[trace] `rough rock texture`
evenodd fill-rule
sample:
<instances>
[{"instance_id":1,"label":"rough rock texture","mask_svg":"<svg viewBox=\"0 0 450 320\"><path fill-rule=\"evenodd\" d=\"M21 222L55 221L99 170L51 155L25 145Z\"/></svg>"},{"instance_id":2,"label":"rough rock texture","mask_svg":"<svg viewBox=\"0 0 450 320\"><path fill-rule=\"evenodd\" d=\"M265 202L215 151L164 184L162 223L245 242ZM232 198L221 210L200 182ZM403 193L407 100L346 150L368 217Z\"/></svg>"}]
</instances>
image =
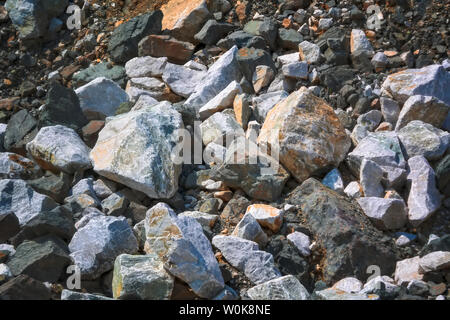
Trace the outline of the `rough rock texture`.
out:
<instances>
[{"instance_id":1,"label":"rough rock texture","mask_svg":"<svg viewBox=\"0 0 450 320\"><path fill-rule=\"evenodd\" d=\"M450 105L450 94L447 89L450 83L450 73L445 71L445 69L440 65L431 65L418 69L408 69L389 75L381 87L386 90L397 100L403 103L410 97L416 95L431 96L441 100L448 105Z\"/></svg>"},{"instance_id":2,"label":"rough rock texture","mask_svg":"<svg viewBox=\"0 0 450 320\"><path fill-rule=\"evenodd\" d=\"M83 171L92 167L89 157L90 149L85 144L74 130L60 125L55 126L45 127L41 129L33 140L27 144L27 150L35 160L43 169L61 171L71 174L77 171Z\"/></svg>"},{"instance_id":3,"label":"rough rock texture","mask_svg":"<svg viewBox=\"0 0 450 320\"><path fill-rule=\"evenodd\" d=\"M309 228L317 236L319 246L324 249L323 274L324 280L328 283L333 283L347 276L355 275L359 279L367 279L366 268L371 265L380 265L382 274L389 274L394 270L395 254L389 239L385 240L380 232L374 228L358 207L347 198L327 188L316 180L311 178L293 191L288 200L290 204L299 205L306 218Z\"/></svg>"},{"instance_id":4,"label":"rough rock texture","mask_svg":"<svg viewBox=\"0 0 450 320\"><path fill-rule=\"evenodd\" d=\"M180 114L176 111L166 107L165 102L154 107L128 113L114 117L107 123L100 133L97 143L91 152L90 156L96 172L105 177L114 181L119 182L144 193L153 198L171 198L175 193L178 187L178 178L181 171L181 165L173 162L171 158L172 150L178 141L177 129L183 128L183 122Z\"/></svg>"},{"instance_id":5,"label":"rough rock texture","mask_svg":"<svg viewBox=\"0 0 450 320\"><path fill-rule=\"evenodd\" d=\"M275 106L268 114L258 138L258 143L267 144L272 148L279 151L279 160L300 183L310 176L323 170L330 166L337 166L345 157L351 143L342 125L330 106L326 102L306 91L300 90L293 93L286 99Z\"/></svg>"},{"instance_id":6,"label":"rough rock texture","mask_svg":"<svg viewBox=\"0 0 450 320\"><path fill-rule=\"evenodd\" d=\"M134 254L138 249L138 244L132 230L124 217L100 216L92 216L89 221L75 233L69 245L70 255L76 264L80 269L82 279L91 280L96 279L106 272L112 269L117 256L123 253Z\"/></svg>"},{"instance_id":7,"label":"rough rock texture","mask_svg":"<svg viewBox=\"0 0 450 320\"><path fill-rule=\"evenodd\" d=\"M224 287L223 279L216 259L215 258L209 241L204 234L201 225L193 218L184 216L178 217L172 209L166 204L160 203L148 210L146 215L145 224L146 241L145 250L148 254L153 256L163 262L165 267L171 274L187 283L198 296L206 298L211 298L217 295Z\"/></svg>"},{"instance_id":8,"label":"rough rock texture","mask_svg":"<svg viewBox=\"0 0 450 320\"><path fill-rule=\"evenodd\" d=\"M259 284L264 283L275 278L279 278L281 275L275 267L272 254L263 251L259 251L257 243L232 236L227 236L217 235L212 240L213 245L219 249L227 261L233 266L239 270L243 271L252 283Z\"/></svg>"},{"instance_id":9,"label":"rough rock texture","mask_svg":"<svg viewBox=\"0 0 450 320\"><path fill-rule=\"evenodd\" d=\"M300 283L298 279L291 275L286 275L288 276L281 277L256 286L251 288L247 292L248 296L253 300L309 300L309 294L305 287Z\"/></svg>"},{"instance_id":10,"label":"rough rock texture","mask_svg":"<svg viewBox=\"0 0 450 320\"><path fill-rule=\"evenodd\" d=\"M174 279L163 269L163 263L151 256L134 256L126 254L122 254L115 259L114 272L112 284L113 297L116 299L127 300L167 300L171 296L174 284Z\"/></svg>"},{"instance_id":11,"label":"rough rock texture","mask_svg":"<svg viewBox=\"0 0 450 320\"><path fill-rule=\"evenodd\" d=\"M122 24L117 28L115 29L108 46L108 50L113 61L119 63L126 62L138 55L138 44L141 39L150 34L156 34L161 31L163 15L161 11L155 11L138 16Z\"/></svg>"},{"instance_id":12,"label":"rough rock texture","mask_svg":"<svg viewBox=\"0 0 450 320\"><path fill-rule=\"evenodd\" d=\"M44 211L51 210L57 206L56 202L50 198L34 191L34 190L27 186L26 182L22 180L10 179L4 179L0 181L0 213L13 212L19 220L20 225L23 225L41 212Z\"/></svg>"}]
</instances>

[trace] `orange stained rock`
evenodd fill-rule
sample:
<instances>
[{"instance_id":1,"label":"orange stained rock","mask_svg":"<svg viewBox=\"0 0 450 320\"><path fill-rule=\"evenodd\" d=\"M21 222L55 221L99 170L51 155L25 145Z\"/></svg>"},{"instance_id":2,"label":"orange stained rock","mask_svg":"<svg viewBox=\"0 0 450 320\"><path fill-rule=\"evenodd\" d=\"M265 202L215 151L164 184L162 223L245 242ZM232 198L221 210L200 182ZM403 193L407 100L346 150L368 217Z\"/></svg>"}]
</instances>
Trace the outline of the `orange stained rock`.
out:
<instances>
[{"instance_id":1,"label":"orange stained rock","mask_svg":"<svg viewBox=\"0 0 450 320\"><path fill-rule=\"evenodd\" d=\"M191 12L199 6L204 0L172 0L162 6L161 10L164 16L162 22L162 30L167 29L171 30L175 25L179 19L187 16Z\"/></svg>"}]
</instances>

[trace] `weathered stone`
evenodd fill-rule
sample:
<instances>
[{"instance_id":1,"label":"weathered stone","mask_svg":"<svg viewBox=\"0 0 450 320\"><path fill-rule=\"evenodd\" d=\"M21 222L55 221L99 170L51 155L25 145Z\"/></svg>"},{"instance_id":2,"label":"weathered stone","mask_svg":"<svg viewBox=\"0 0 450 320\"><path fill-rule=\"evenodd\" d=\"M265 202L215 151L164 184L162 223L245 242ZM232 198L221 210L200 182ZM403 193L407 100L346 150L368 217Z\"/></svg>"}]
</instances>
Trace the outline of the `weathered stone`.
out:
<instances>
[{"instance_id":1,"label":"weathered stone","mask_svg":"<svg viewBox=\"0 0 450 320\"><path fill-rule=\"evenodd\" d=\"M310 178L292 192L287 200L289 204L297 205L305 216L309 229L314 233L320 247L326 251L323 263L323 272L324 280L328 283L333 283L347 276L354 276L361 280L367 278L367 267L371 265L380 265L382 273L391 273L394 269L395 255L390 238L384 238L381 232L376 229L360 210L359 206L355 205L351 200L325 187L317 180ZM336 239L340 240L336 244Z\"/></svg>"},{"instance_id":2,"label":"weathered stone","mask_svg":"<svg viewBox=\"0 0 450 320\"><path fill-rule=\"evenodd\" d=\"M184 216L178 217L172 209L166 204L160 203L148 210L146 217L145 224L146 238L145 251L149 254L159 259L163 262L165 267L171 274L187 283L198 296L206 298L211 298L217 295L224 287L223 279L216 259L215 258L209 241L204 234L201 225L193 218Z\"/></svg>"},{"instance_id":3,"label":"weathered stone","mask_svg":"<svg viewBox=\"0 0 450 320\"><path fill-rule=\"evenodd\" d=\"M195 0L193 1L172 1L165 4L161 7L161 11L163 12L164 16L162 23L162 28L170 30L171 34L180 40L192 42L195 40L194 36L202 27L207 20L212 16L208 8L207 3L203 0Z\"/></svg>"},{"instance_id":4,"label":"weathered stone","mask_svg":"<svg viewBox=\"0 0 450 320\"><path fill-rule=\"evenodd\" d=\"M154 34L142 39L139 43L139 56L167 57L169 62L179 64L183 64L190 60L194 51L195 47L192 43L180 41L168 35L154 35Z\"/></svg>"},{"instance_id":5,"label":"weathered stone","mask_svg":"<svg viewBox=\"0 0 450 320\"><path fill-rule=\"evenodd\" d=\"M305 80L308 79L308 66L306 62L302 61L303 62L296 62L288 64L282 66L282 73L285 77L294 79L298 80L301 79Z\"/></svg>"},{"instance_id":6,"label":"weathered stone","mask_svg":"<svg viewBox=\"0 0 450 320\"><path fill-rule=\"evenodd\" d=\"M42 174L40 168L32 161L15 153L3 152L0 155L0 179L32 179L37 177Z\"/></svg>"},{"instance_id":7,"label":"weathered stone","mask_svg":"<svg viewBox=\"0 0 450 320\"><path fill-rule=\"evenodd\" d=\"M165 107L165 102L153 107L117 116L111 119L100 133L97 143L90 155L95 171L102 176L125 185L133 189L143 192L151 198L171 198L175 193L178 187L178 178L181 171L181 164L174 163L171 158L172 150L178 142L177 130L183 128L183 123L180 114L173 109Z\"/></svg>"},{"instance_id":8,"label":"weathered stone","mask_svg":"<svg viewBox=\"0 0 450 320\"><path fill-rule=\"evenodd\" d=\"M362 290L363 286L363 283L357 279L353 277L348 277L336 282L333 286L333 288L339 290L349 293L356 293Z\"/></svg>"},{"instance_id":9,"label":"weathered stone","mask_svg":"<svg viewBox=\"0 0 450 320\"><path fill-rule=\"evenodd\" d=\"M376 197L380 198L384 196L384 189L381 183L383 179L383 170L378 164L373 161L367 159L363 159L361 164L360 171L360 184L362 188L365 197Z\"/></svg>"},{"instance_id":10,"label":"weathered stone","mask_svg":"<svg viewBox=\"0 0 450 320\"><path fill-rule=\"evenodd\" d=\"M449 197L450 195L450 155L447 155L439 162L436 168L436 174L438 186L440 190L445 196Z\"/></svg>"},{"instance_id":11,"label":"weathered stone","mask_svg":"<svg viewBox=\"0 0 450 320\"><path fill-rule=\"evenodd\" d=\"M251 82L257 66L264 65L269 67L276 72L276 69L271 56L270 53L264 50L252 48L242 48L237 51L236 58L238 63L241 71L247 81Z\"/></svg>"},{"instance_id":12,"label":"weathered stone","mask_svg":"<svg viewBox=\"0 0 450 320\"><path fill-rule=\"evenodd\" d=\"M403 106L398 118L395 129L397 131L404 127L411 121L416 120L420 120L426 123L429 123L437 128L441 128L446 118L450 111L450 101L445 103L431 96L413 95L407 99Z\"/></svg>"},{"instance_id":13,"label":"weathered stone","mask_svg":"<svg viewBox=\"0 0 450 320\"><path fill-rule=\"evenodd\" d=\"M19 220L13 212L3 212L1 213L0 214L0 243L4 243L9 239L17 234L20 230ZM3 257L2 253L0 253L0 258Z\"/></svg>"},{"instance_id":14,"label":"weathered stone","mask_svg":"<svg viewBox=\"0 0 450 320\"><path fill-rule=\"evenodd\" d=\"M283 211L268 205L262 204L253 204L247 208L246 213L251 214L258 222L261 226L270 230L275 233L279 231L283 222Z\"/></svg>"},{"instance_id":15,"label":"weathered stone","mask_svg":"<svg viewBox=\"0 0 450 320\"><path fill-rule=\"evenodd\" d=\"M164 82L168 85L171 90L177 94L183 97L188 98L194 93L198 85L202 83L205 78L206 72L202 71L193 70L184 66L180 66L175 64L168 63L165 68L163 74L163 78Z\"/></svg>"},{"instance_id":16,"label":"weathered stone","mask_svg":"<svg viewBox=\"0 0 450 320\"><path fill-rule=\"evenodd\" d=\"M261 65L257 66L253 75L252 81L254 90L255 90L255 93L259 93L260 91L271 83L275 77L275 73L271 67L264 65Z\"/></svg>"},{"instance_id":17,"label":"weathered stone","mask_svg":"<svg viewBox=\"0 0 450 320\"><path fill-rule=\"evenodd\" d=\"M310 296L306 288L302 285L298 279L291 275L288 275L283 277L277 278L251 288L247 292L248 296L253 300L308 300Z\"/></svg>"},{"instance_id":18,"label":"weathered stone","mask_svg":"<svg viewBox=\"0 0 450 320\"><path fill-rule=\"evenodd\" d=\"M303 41L298 45L299 53L300 60L305 61L309 64L317 64L319 61L320 63L321 55L319 46L315 44L308 41Z\"/></svg>"},{"instance_id":19,"label":"weathered stone","mask_svg":"<svg viewBox=\"0 0 450 320\"><path fill-rule=\"evenodd\" d=\"M450 144L450 133L440 130L429 124L418 120L414 120L409 123L398 131L398 137L405 151L405 156L409 158L420 155L423 156L429 160L436 160L441 158L448 148Z\"/></svg>"},{"instance_id":20,"label":"weathered stone","mask_svg":"<svg viewBox=\"0 0 450 320\"><path fill-rule=\"evenodd\" d=\"M245 136L244 130L234 118L230 115L223 112L215 113L203 122L200 126L202 137L203 144L206 146L211 142L223 145L225 141L230 141L235 137Z\"/></svg>"},{"instance_id":21,"label":"weathered stone","mask_svg":"<svg viewBox=\"0 0 450 320\"><path fill-rule=\"evenodd\" d=\"M211 177L216 180L222 181L228 186L234 188L240 188L251 197L258 200L275 201L280 195L285 184L289 177L289 173L284 168L277 160L262 150L252 141L239 138L227 149L226 160L222 165L215 167L211 173Z\"/></svg>"},{"instance_id":22,"label":"weathered stone","mask_svg":"<svg viewBox=\"0 0 450 320\"><path fill-rule=\"evenodd\" d=\"M403 285L403 283L407 284L411 281L416 280L422 280L423 276L419 272L419 263L421 257L417 256L412 258L402 260L397 262L395 270L395 274L394 278L397 285Z\"/></svg>"},{"instance_id":23,"label":"weathered stone","mask_svg":"<svg viewBox=\"0 0 450 320\"><path fill-rule=\"evenodd\" d=\"M304 90L299 90L292 94L269 111L258 139L259 144L267 144L273 150L279 150L279 160L292 174L299 182L303 181L313 174L330 166L338 167L340 163L344 158L351 144L350 140L332 108L323 100Z\"/></svg>"},{"instance_id":24,"label":"weathered stone","mask_svg":"<svg viewBox=\"0 0 450 320\"><path fill-rule=\"evenodd\" d=\"M161 31L163 15L161 11L150 12L133 18L117 27L114 31L109 41L108 50L112 60L117 63L124 63L137 56L138 56L138 43L146 36L150 34L157 34Z\"/></svg>"},{"instance_id":25,"label":"weathered stone","mask_svg":"<svg viewBox=\"0 0 450 320\"><path fill-rule=\"evenodd\" d=\"M344 183L343 179L339 170L335 168L336 169L334 169L327 173L327 175L323 178L322 183L323 184L333 190L337 192L342 193L344 192Z\"/></svg>"},{"instance_id":26,"label":"weathered stone","mask_svg":"<svg viewBox=\"0 0 450 320\"><path fill-rule=\"evenodd\" d=\"M19 32L20 38L24 40L35 39L45 35L48 25L49 16L50 12L47 12L44 2L40 1L26 0L8 0L5 4L5 8L8 12L10 18L13 24Z\"/></svg>"},{"instance_id":27,"label":"weathered stone","mask_svg":"<svg viewBox=\"0 0 450 320\"><path fill-rule=\"evenodd\" d=\"M101 117L114 116L118 107L123 103L129 101L129 98L126 92L117 84L113 81L103 77L94 80L79 88L75 91L79 99L81 108L86 115L94 114L94 117L97 113Z\"/></svg>"},{"instance_id":28,"label":"weathered stone","mask_svg":"<svg viewBox=\"0 0 450 320\"><path fill-rule=\"evenodd\" d=\"M227 23L222 23L215 20L209 20L204 24L202 28L194 37L198 42L208 45L215 45L219 40L223 38L229 33L235 30L237 26Z\"/></svg>"},{"instance_id":29,"label":"weathered stone","mask_svg":"<svg viewBox=\"0 0 450 320\"><path fill-rule=\"evenodd\" d=\"M218 219L218 216L213 214L209 214L204 212L196 211L186 211L181 213L177 216L181 217L185 217L184 216L193 218L194 219L201 225L208 228L213 228L215 224Z\"/></svg>"},{"instance_id":30,"label":"weathered stone","mask_svg":"<svg viewBox=\"0 0 450 320\"><path fill-rule=\"evenodd\" d=\"M381 299L393 299L399 294L401 290L400 286L396 285L393 279L387 276L377 276L368 281L360 292L361 293L370 295L371 294L379 295Z\"/></svg>"},{"instance_id":31,"label":"weathered stone","mask_svg":"<svg viewBox=\"0 0 450 320\"><path fill-rule=\"evenodd\" d=\"M212 240L213 245L220 250L224 257L231 265L244 273L252 283L259 284L264 283L270 280L281 277L280 272L275 267L272 254L263 251L259 251L257 243L247 240L232 236L227 236L217 235Z\"/></svg>"},{"instance_id":32,"label":"weathered stone","mask_svg":"<svg viewBox=\"0 0 450 320\"><path fill-rule=\"evenodd\" d=\"M113 299L103 296L93 294L77 292L65 289L63 289L61 293L61 300L86 300L90 301L105 300L113 300Z\"/></svg>"},{"instance_id":33,"label":"weathered stone","mask_svg":"<svg viewBox=\"0 0 450 320\"><path fill-rule=\"evenodd\" d=\"M232 236L238 237L244 239L255 242L262 248L267 244L268 238L266 234L262 229L260 225L253 215L247 212L237 225L232 234Z\"/></svg>"},{"instance_id":34,"label":"weathered stone","mask_svg":"<svg viewBox=\"0 0 450 320\"><path fill-rule=\"evenodd\" d=\"M395 99L401 103L403 103L410 97L416 95L431 96L443 101L447 106L450 105L450 92L445 89L449 86L450 80L450 73L446 71L441 65L431 65L418 69L408 69L389 75L382 85L382 88L392 95Z\"/></svg>"},{"instance_id":35,"label":"weathered stone","mask_svg":"<svg viewBox=\"0 0 450 320\"><path fill-rule=\"evenodd\" d=\"M88 148L74 130L60 125L48 127L42 128L33 140L26 145L27 150L39 165L44 169L62 171L71 174L77 171L83 171L92 167L89 157L90 148Z\"/></svg>"},{"instance_id":36,"label":"weathered stone","mask_svg":"<svg viewBox=\"0 0 450 320\"><path fill-rule=\"evenodd\" d=\"M236 120L241 126L244 130L246 130L248 126L248 121L252 113L252 109L250 108L248 95L244 94L237 94L233 102L233 108L236 119Z\"/></svg>"},{"instance_id":37,"label":"weathered stone","mask_svg":"<svg viewBox=\"0 0 450 320\"><path fill-rule=\"evenodd\" d=\"M249 48L264 49L268 49L264 38L260 36L255 36L244 31L239 30L232 33L226 37L222 39L217 42L217 46L224 50L228 50L236 45L240 49L245 47Z\"/></svg>"},{"instance_id":38,"label":"weathered stone","mask_svg":"<svg viewBox=\"0 0 450 320\"><path fill-rule=\"evenodd\" d=\"M351 181L344 190L344 193L351 198L355 199L360 197L363 196L363 191L361 185L356 181Z\"/></svg>"},{"instance_id":39,"label":"weathered stone","mask_svg":"<svg viewBox=\"0 0 450 320\"><path fill-rule=\"evenodd\" d=\"M238 49L236 45L220 57L209 69L204 79L201 83L198 83L193 94L189 98L184 105L192 106L198 110L210 100L216 96L233 81L241 81L242 75L237 62L236 56Z\"/></svg>"},{"instance_id":40,"label":"weathered stone","mask_svg":"<svg viewBox=\"0 0 450 320\"><path fill-rule=\"evenodd\" d=\"M122 254L115 259L114 270L112 285L113 296L115 299L126 300L168 300L171 296L174 284L174 278L165 271L162 262L149 255L141 256L134 256L126 254Z\"/></svg>"},{"instance_id":41,"label":"weathered stone","mask_svg":"<svg viewBox=\"0 0 450 320\"><path fill-rule=\"evenodd\" d=\"M56 282L60 277L71 262L68 252L67 245L61 240L55 237L43 237L30 241L26 241L17 247L16 252L10 259L7 264L14 276L18 276L20 274L25 274L39 281Z\"/></svg>"},{"instance_id":42,"label":"weathered stone","mask_svg":"<svg viewBox=\"0 0 450 320\"><path fill-rule=\"evenodd\" d=\"M223 110L232 106L236 95L242 93L242 89L239 83L235 81L233 81L223 90L215 97L199 109L199 114L201 121L209 117L215 113Z\"/></svg>"},{"instance_id":43,"label":"weathered stone","mask_svg":"<svg viewBox=\"0 0 450 320\"><path fill-rule=\"evenodd\" d=\"M287 237L287 239L297 248L301 255L305 257L307 257L311 254L310 249L310 245L311 245L309 237L303 233L295 231L296 232L290 233Z\"/></svg>"},{"instance_id":44,"label":"weathered stone","mask_svg":"<svg viewBox=\"0 0 450 320\"><path fill-rule=\"evenodd\" d=\"M51 290L45 285L43 283L23 274L16 277L12 279L6 283L0 286L0 300L50 300L51 296Z\"/></svg>"},{"instance_id":45,"label":"weathered stone","mask_svg":"<svg viewBox=\"0 0 450 320\"><path fill-rule=\"evenodd\" d=\"M351 33L350 44L350 49L351 53L358 51L374 52L372 46L370 42L367 38L364 32L364 31L357 29L353 29Z\"/></svg>"},{"instance_id":46,"label":"weathered stone","mask_svg":"<svg viewBox=\"0 0 450 320\"><path fill-rule=\"evenodd\" d=\"M129 204L129 200L122 194L119 192L112 194L101 202L101 205L104 211L107 215L118 216L123 215L123 214L126 210L127 209Z\"/></svg>"},{"instance_id":47,"label":"weathered stone","mask_svg":"<svg viewBox=\"0 0 450 320\"><path fill-rule=\"evenodd\" d=\"M125 68L119 65L112 65L107 62L102 62L97 64L93 65L83 70L76 72L72 77L72 82L75 88L82 86L100 77L106 78L116 82L119 86L124 87L125 83L126 72Z\"/></svg>"},{"instance_id":48,"label":"weathered stone","mask_svg":"<svg viewBox=\"0 0 450 320\"><path fill-rule=\"evenodd\" d=\"M37 122L35 118L30 114L26 110L22 109L11 117L8 123L6 130L4 134L4 149L8 151L25 155L25 145L34 138L38 131L37 126Z\"/></svg>"},{"instance_id":49,"label":"weathered stone","mask_svg":"<svg viewBox=\"0 0 450 320\"><path fill-rule=\"evenodd\" d=\"M408 214L410 223L414 226L418 226L432 215L440 207L441 203L440 194L436 186L435 175L433 168L428 163L426 159L422 156L416 156L408 159L409 172L407 178L407 183L409 188L408 205Z\"/></svg>"},{"instance_id":50,"label":"weathered stone","mask_svg":"<svg viewBox=\"0 0 450 320\"><path fill-rule=\"evenodd\" d=\"M348 293L344 291L337 289L332 288L328 288L328 289L317 291L315 293L316 297L321 300L379 300L379 296L375 294L371 294L369 295L362 293Z\"/></svg>"},{"instance_id":51,"label":"weathered stone","mask_svg":"<svg viewBox=\"0 0 450 320\"><path fill-rule=\"evenodd\" d=\"M435 251L424 256L420 258L419 265L419 273L424 274L431 272L440 271L450 268L450 251Z\"/></svg>"},{"instance_id":52,"label":"weathered stone","mask_svg":"<svg viewBox=\"0 0 450 320\"><path fill-rule=\"evenodd\" d=\"M263 94L257 97L254 97L252 102L253 106L253 112L257 121L261 123L264 123L266 117L269 111L276 105L283 100L289 96L288 92L281 90L282 91L277 91Z\"/></svg>"},{"instance_id":53,"label":"weathered stone","mask_svg":"<svg viewBox=\"0 0 450 320\"><path fill-rule=\"evenodd\" d=\"M37 179L27 181L27 184L31 187L37 192L41 194L45 195L51 198L60 203L62 203L69 193L70 188L72 181L72 177L68 174L61 172L57 176L51 172L47 171L45 175Z\"/></svg>"},{"instance_id":54,"label":"weathered stone","mask_svg":"<svg viewBox=\"0 0 450 320\"><path fill-rule=\"evenodd\" d=\"M358 204L360 205L366 215L370 218L374 225L383 230L398 229L404 226L407 220L407 209L405 204L402 199L390 199L374 197L362 197L357 200Z\"/></svg>"},{"instance_id":55,"label":"weathered stone","mask_svg":"<svg viewBox=\"0 0 450 320\"><path fill-rule=\"evenodd\" d=\"M89 122L88 121L82 111L78 97L72 89L66 88L58 82L51 82L47 95L45 104L39 115L39 128L47 126L62 125L78 131ZM70 113L70 117L66 116Z\"/></svg>"},{"instance_id":56,"label":"weathered stone","mask_svg":"<svg viewBox=\"0 0 450 320\"><path fill-rule=\"evenodd\" d=\"M12 278L13 278L13 274L11 272L9 268L6 264L1 264L0 262L0 285L4 284Z\"/></svg>"},{"instance_id":57,"label":"weathered stone","mask_svg":"<svg viewBox=\"0 0 450 320\"><path fill-rule=\"evenodd\" d=\"M353 151L349 153L346 160L349 167L356 177L359 175L360 169L363 159L367 159L372 161L379 165L384 171L385 186L387 187L402 186L406 177L406 164L397 135L393 132L377 132L375 133L369 133L365 138L361 140Z\"/></svg>"},{"instance_id":58,"label":"weathered stone","mask_svg":"<svg viewBox=\"0 0 450 320\"><path fill-rule=\"evenodd\" d=\"M303 39L302 35L298 32L293 29L289 29L281 28L278 31L278 42L281 47L288 50L296 50L298 47L299 43L301 43Z\"/></svg>"},{"instance_id":59,"label":"weathered stone","mask_svg":"<svg viewBox=\"0 0 450 320\"><path fill-rule=\"evenodd\" d=\"M381 111L383 115L384 120L395 126L398 120L398 117L400 113L400 109L398 103L394 100L385 97L381 97L380 100Z\"/></svg>"},{"instance_id":60,"label":"weathered stone","mask_svg":"<svg viewBox=\"0 0 450 320\"><path fill-rule=\"evenodd\" d=\"M75 232L75 230L72 212L63 206L61 206L49 211L45 211L41 212L26 223L26 224L22 226L20 232L11 239L11 243L17 246L25 240L31 240L48 235L52 235L69 242Z\"/></svg>"},{"instance_id":61,"label":"weathered stone","mask_svg":"<svg viewBox=\"0 0 450 320\"><path fill-rule=\"evenodd\" d=\"M379 124L382 118L382 114L380 111L376 110L372 110L368 112L363 114L358 117L357 122L360 125L362 125L367 128L368 131L374 131L375 129Z\"/></svg>"},{"instance_id":62,"label":"weathered stone","mask_svg":"<svg viewBox=\"0 0 450 320\"><path fill-rule=\"evenodd\" d=\"M33 191L34 190L28 187L25 181L13 179L4 179L0 181L0 213L10 212L14 212L19 220L20 225L23 225L41 212L54 209L58 204L48 197Z\"/></svg>"},{"instance_id":63,"label":"weathered stone","mask_svg":"<svg viewBox=\"0 0 450 320\"><path fill-rule=\"evenodd\" d=\"M371 63L376 73L377 72L381 72L385 70L389 62L389 61L386 55L382 52L377 52L373 57L371 61Z\"/></svg>"},{"instance_id":64,"label":"weathered stone","mask_svg":"<svg viewBox=\"0 0 450 320\"><path fill-rule=\"evenodd\" d=\"M152 77L160 77L163 75L165 68L167 64L167 58L165 57L156 58L149 56L145 56L143 57L137 57L130 60L125 64L126 73L129 78Z\"/></svg>"},{"instance_id":65,"label":"weathered stone","mask_svg":"<svg viewBox=\"0 0 450 320\"><path fill-rule=\"evenodd\" d=\"M138 249L138 244L132 230L124 217L121 218L110 216L97 215L90 218L88 222L75 233L69 245L71 256L75 263L80 269L82 279L91 280L96 279L106 272L112 269L117 256L123 253L134 254Z\"/></svg>"},{"instance_id":66,"label":"weathered stone","mask_svg":"<svg viewBox=\"0 0 450 320\"><path fill-rule=\"evenodd\" d=\"M276 43L278 32L275 22L269 18L265 18L261 21L255 20L249 21L244 27L244 31L248 33L256 36L260 36L264 38L266 42L272 50L276 50Z\"/></svg>"}]
</instances>

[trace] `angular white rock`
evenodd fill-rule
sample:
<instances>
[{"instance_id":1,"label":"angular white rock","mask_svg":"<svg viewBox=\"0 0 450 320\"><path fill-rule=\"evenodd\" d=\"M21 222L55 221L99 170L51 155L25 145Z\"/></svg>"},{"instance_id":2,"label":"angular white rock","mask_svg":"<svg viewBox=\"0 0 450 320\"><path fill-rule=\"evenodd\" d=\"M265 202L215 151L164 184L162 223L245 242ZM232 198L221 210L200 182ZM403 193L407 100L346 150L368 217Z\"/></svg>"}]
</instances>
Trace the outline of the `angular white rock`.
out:
<instances>
[{"instance_id":1,"label":"angular white rock","mask_svg":"<svg viewBox=\"0 0 450 320\"><path fill-rule=\"evenodd\" d=\"M234 98L235 100L236 95L242 93L242 89L240 85L237 81L233 81L223 90L216 96L203 106L199 110L200 119L204 120L213 114L220 111L233 106Z\"/></svg>"},{"instance_id":2,"label":"angular white rock","mask_svg":"<svg viewBox=\"0 0 450 320\"><path fill-rule=\"evenodd\" d=\"M407 211L406 206L403 200L399 199L390 199L374 197L363 197L356 199L364 212L378 228L383 229L398 229L404 226L407 220Z\"/></svg>"},{"instance_id":3,"label":"angular white rock","mask_svg":"<svg viewBox=\"0 0 450 320\"><path fill-rule=\"evenodd\" d=\"M256 286L251 288L247 291L247 295L253 300L309 300L310 295L305 287L300 283L298 279L291 275L286 275L288 276L281 277Z\"/></svg>"}]
</instances>

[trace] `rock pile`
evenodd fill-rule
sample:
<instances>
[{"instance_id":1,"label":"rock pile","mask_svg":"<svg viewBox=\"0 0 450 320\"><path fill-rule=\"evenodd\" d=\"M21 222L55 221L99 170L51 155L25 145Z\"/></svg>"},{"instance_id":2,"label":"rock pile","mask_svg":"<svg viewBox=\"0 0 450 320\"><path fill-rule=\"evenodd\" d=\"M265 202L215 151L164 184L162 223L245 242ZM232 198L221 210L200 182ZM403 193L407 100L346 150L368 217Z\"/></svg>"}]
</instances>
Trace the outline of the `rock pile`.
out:
<instances>
[{"instance_id":1,"label":"rock pile","mask_svg":"<svg viewBox=\"0 0 450 320\"><path fill-rule=\"evenodd\" d=\"M124 1L114 7L105 1L0 0L0 70L0 201L0 299L106 300L110 299L323 300L450 299L450 71L447 4L443 1L423 2L321 1L240 1L228 0L144 1L135 7ZM79 30L66 26L68 5L80 6ZM372 4L380 9L376 17L366 10ZM75 278L80 287L69 290L69 282ZM426 26L430 32L423 34L416 26Z\"/></svg>"}]
</instances>

